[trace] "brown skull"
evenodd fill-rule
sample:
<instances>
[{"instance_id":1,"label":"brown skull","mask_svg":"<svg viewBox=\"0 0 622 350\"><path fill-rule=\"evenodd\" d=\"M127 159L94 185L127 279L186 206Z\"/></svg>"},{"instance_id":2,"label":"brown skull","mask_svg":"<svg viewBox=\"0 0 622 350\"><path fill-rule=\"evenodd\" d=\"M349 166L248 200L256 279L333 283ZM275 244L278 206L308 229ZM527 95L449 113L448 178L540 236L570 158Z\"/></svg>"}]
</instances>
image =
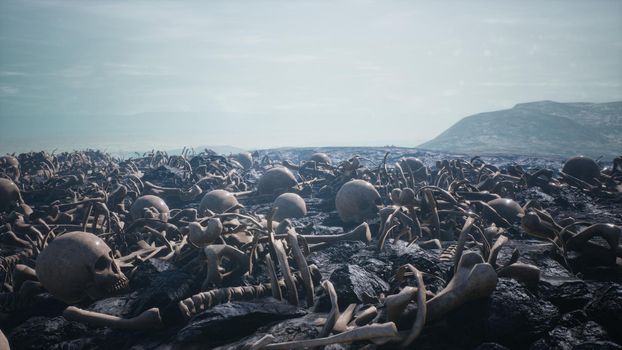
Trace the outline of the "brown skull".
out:
<instances>
[{"instance_id":1,"label":"brown skull","mask_svg":"<svg viewBox=\"0 0 622 350\"><path fill-rule=\"evenodd\" d=\"M64 234L54 239L39 255L36 262L36 273L39 280L46 289L55 297L69 304L73 304L84 300L87 296L94 300L100 299L114 294L128 287L128 280L114 260L111 249L102 239L90 233L76 231Z\"/></svg>"},{"instance_id":2,"label":"brown skull","mask_svg":"<svg viewBox=\"0 0 622 350\"><path fill-rule=\"evenodd\" d=\"M344 184L337 193L335 203L338 214L343 222L359 224L365 220L376 216L378 212L377 206L380 202L381 198L379 193L371 183L358 179L352 180Z\"/></svg>"}]
</instances>

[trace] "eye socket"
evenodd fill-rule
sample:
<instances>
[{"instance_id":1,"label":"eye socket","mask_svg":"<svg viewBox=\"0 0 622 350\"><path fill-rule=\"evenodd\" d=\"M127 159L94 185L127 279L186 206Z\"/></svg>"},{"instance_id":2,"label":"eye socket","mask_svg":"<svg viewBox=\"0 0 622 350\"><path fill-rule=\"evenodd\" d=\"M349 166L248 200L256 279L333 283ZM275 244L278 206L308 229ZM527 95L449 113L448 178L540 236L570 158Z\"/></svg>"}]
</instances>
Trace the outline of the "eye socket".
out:
<instances>
[{"instance_id":1,"label":"eye socket","mask_svg":"<svg viewBox=\"0 0 622 350\"><path fill-rule=\"evenodd\" d=\"M96 271L100 271L105 269L108 267L109 263L109 261L105 255L103 255L97 260L94 266L94 268Z\"/></svg>"}]
</instances>

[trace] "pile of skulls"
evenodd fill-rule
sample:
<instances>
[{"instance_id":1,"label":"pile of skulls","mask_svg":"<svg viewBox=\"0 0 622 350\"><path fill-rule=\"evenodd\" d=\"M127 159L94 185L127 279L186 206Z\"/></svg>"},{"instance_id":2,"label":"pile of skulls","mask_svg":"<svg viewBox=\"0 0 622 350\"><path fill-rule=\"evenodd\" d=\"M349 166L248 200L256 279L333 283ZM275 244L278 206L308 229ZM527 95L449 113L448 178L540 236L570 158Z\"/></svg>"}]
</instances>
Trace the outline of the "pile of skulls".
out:
<instances>
[{"instance_id":1,"label":"pile of skulls","mask_svg":"<svg viewBox=\"0 0 622 350\"><path fill-rule=\"evenodd\" d=\"M502 263L497 256L510 239L538 238L550 246L550 252L572 273L620 269L620 227L610 223L579 221L568 217L559 222L536 200L525 200L522 194L532 187L549 196L567 190L606 200L619 200L622 189L622 158L615 159L611 167L603 169L591 158L577 157L567 160L561 169L527 169L516 163L500 168L477 157L468 160L460 158L439 160L431 166L414 157L387 154L379 161L356 156L336 162L326 153L308 154L305 159L276 161L257 152L223 156L207 150L199 153L186 149L178 156L155 151L122 161L98 151L52 154L41 152L0 158L0 278L0 313L4 331L10 333L30 312L43 295L51 295L61 307L41 314L61 313L65 319L96 327L139 330L178 329L215 306L237 301L271 300L321 312L323 299L331 305L317 321L317 338L279 340L270 334L243 345L253 349L295 349L340 343L392 348L412 346L425 327L467 304L490 297L500 278L511 278L531 289L537 288L541 273L538 266L523 262L518 250ZM360 241L374 249L379 258L390 245L404 244L440 254L451 268L440 278L443 287L435 292L426 287L421 269L415 261L406 261L392 271L391 289L341 310L334 284L308 259L310 255L346 241ZM130 295L132 281L145 263L157 260L191 276L168 303L143 303L130 318L111 315L88 309L93 302L116 295ZM309 216L309 203L330 213L319 223ZM343 227L340 233L322 231L325 222Z\"/></svg>"}]
</instances>

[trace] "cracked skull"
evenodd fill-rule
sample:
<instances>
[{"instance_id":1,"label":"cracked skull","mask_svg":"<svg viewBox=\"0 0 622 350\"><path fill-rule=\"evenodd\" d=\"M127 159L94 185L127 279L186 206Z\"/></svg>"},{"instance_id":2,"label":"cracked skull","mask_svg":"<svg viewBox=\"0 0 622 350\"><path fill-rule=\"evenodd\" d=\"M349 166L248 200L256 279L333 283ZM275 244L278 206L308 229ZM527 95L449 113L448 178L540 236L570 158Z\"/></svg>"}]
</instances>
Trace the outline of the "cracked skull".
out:
<instances>
[{"instance_id":1,"label":"cracked skull","mask_svg":"<svg viewBox=\"0 0 622 350\"><path fill-rule=\"evenodd\" d=\"M90 233L82 232L69 232L54 239L39 255L36 262L36 273L39 280L46 289L55 297L69 304L73 304L84 300L87 296L94 300L100 299L114 294L128 287L128 279L121 271L114 259L110 248L102 239Z\"/></svg>"}]
</instances>

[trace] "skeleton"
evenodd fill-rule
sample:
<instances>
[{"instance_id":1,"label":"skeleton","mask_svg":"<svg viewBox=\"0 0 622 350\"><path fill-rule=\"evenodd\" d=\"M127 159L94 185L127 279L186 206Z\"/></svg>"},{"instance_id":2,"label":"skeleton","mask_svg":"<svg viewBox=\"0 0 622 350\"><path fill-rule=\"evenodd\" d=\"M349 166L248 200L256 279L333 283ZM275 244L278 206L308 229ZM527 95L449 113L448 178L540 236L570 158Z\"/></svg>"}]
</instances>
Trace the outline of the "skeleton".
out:
<instances>
[{"instance_id":1,"label":"skeleton","mask_svg":"<svg viewBox=\"0 0 622 350\"><path fill-rule=\"evenodd\" d=\"M329 296L332 307L322 325L320 338L276 344L268 335L252 346L256 348L292 348L358 341L409 347L429 323L443 319L447 313L473 300L489 297L499 277L511 277L534 289L541 275L537 267L519 262L516 250L502 265L496 258L511 236L513 223L522 216L524 222L537 218L540 222L523 226L554 242L559 249L591 256L597 252L611 264L620 253L619 243L620 229L615 225L597 224L581 229L582 223L557 223L526 205L526 212L512 199L516 189L539 185L554 191L557 185L551 174L540 171L529 173L515 166L502 170L479 159L439 161L434 169L404 157L393 167L387 167L387 157L370 171L364 164L366 158L355 156L334 166L318 157L298 165L284 161L287 167L296 170L301 182L284 166L268 167L274 162L265 156L261 163L269 169L257 178L263 170L237 156L226 158L207 151L190 156L185 149L181 156L170 156L162 152L153 152L119 163L99 153L33 154L22 158L26 169L19 184L29 201L33 197L36 215L23 213L13 205L6 226L0 229L4 239L20 249L18 254L1 259L3 269L14 273L6 280L17 289L40 294L26 264L40 253L35 270L41 283L53 295L69 304L105 297L94 289L95 283L108 284L99 289L114 292L128 285L118 266L128 271L148 259L162 259L194 276L206 276L202 287L197 286L163 308L146 310L136 317L126 319L71 307L64 312L65 318L93 325L129 329L156 329L181 324L209 308L222 303L268 297L310 309L318 299L319 284ZM441 260L454 263L452 278L437 295L426 289L420 272L408 263L397 270L395 281L401 283L394 295L371 295L366 306L353 304L339 311L334 289L317 275L317 269L307 262L307 254L347 240L368 243L372 240L370 226L380 216L377 240L379 251L393 240L394 245L402 239L423 248L440 250L450 244ZM338 234L308 234L318 229L287 219L306 215L305 197L310 194L333 201L343 222L361 224L351 231ZM182 203L184 209L160 210L156 204L146 203L132 221L124 206L127 202L137 205L145 193L162 194L173 207ZM71 260L62 260L72 245L61 243L76 235L87 237L85 247L96 245L101 252L81 247ZM270 203L274 199L274 211L265 217L248 210L256 203ZM194 193L207 192L196 211ZM596 235L605 240L608 246L592 247ZM62 232L90 228L102 238L83 232ZM607 176L615 183L617 174L615 166ZM234 286L248 277L256 284ZM80 174L66 175L78 165ZM408 275L415 284L403 286ZM167 211L168 221L156 217ZM411 324L399 324L404 319L416 320ZM105 265L104 271L96 279L98 268ZM203 204L214 196L216 204ZM292 205L294 214L282 211ZM408 331L397 332L396 323ZM56 266L52 273L43 266ZM104 240L115 250L113 255ZM62 272L60 277L45 277Z\"/></svg>"}]
</instances>

